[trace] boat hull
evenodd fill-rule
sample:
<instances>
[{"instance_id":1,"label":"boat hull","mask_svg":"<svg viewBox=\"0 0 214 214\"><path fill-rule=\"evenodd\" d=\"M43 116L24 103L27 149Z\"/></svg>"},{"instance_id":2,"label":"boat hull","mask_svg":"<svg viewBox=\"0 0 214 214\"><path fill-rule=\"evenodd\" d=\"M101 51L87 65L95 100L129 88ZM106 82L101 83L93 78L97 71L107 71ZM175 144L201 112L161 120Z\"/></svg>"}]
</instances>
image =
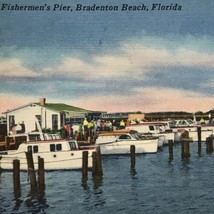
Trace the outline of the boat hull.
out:
<instances>
[{"instance_id":1,"label":"boat hull","mask_svg":"<svg viewBox=\"0 0 214 214\"><path fill-rule=\"evenodd\" d=\"M76 152L75 150L75 153L71 151L69 152L64 152L49 154L41 154L33 155L34 166L35 170L38 170L38 159L39 157L44 159L44 164L45 170L62 170L77 169L81 169L82 167L82 151ZM27 161L25 154L23 153L24 154L14 155L0 155L0 169L11 170L13 169L13 161L17 159L20 160L20 170L28 170ZM89 152L88 159L88 167L91 168L92 166L92 152Z\"/></svg>"},{"instance_id":2,"label":"boat hull","mask_svg":"<svg viewBox=\"0 0 214 214\"><path fill-rule=\"evenodd\" d=\"M201 130L201 141L206 141L206 137L207 138L213 135L213 131L211 130ZM198 141L198 132L196 131L189 131L189 138L193 141Z\"/></svg>"},{"instance_id":3,"label":"boat hull","mask_svg":"<svg viewBox=\"0 0 214 214\"><path fill-rule=\"evenodd\" d=\"M140 153L156 153L158 149L158 139L152 139L150 140L129 141L121 141L98 144L100 147L101 153L102 155L119 154L130 154L130 149L131 145L134 145L135 147L135 153L139 154Z\"/></svg>"}]
</instances>

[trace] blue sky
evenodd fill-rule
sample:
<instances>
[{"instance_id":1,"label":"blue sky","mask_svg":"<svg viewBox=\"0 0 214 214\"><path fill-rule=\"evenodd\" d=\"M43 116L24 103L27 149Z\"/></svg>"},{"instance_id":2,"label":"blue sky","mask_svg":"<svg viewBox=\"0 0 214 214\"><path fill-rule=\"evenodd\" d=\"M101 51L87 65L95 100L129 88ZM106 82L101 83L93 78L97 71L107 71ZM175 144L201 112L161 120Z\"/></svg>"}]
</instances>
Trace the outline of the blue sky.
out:
<instances>
[{"instance_id":1,"label":"blue sky","mask_svg":"<svg viewBox=\"0 0 214 214\"><path fill-rule=\"evenodd\" d=\"M158 111L207 111L214 108L213 94L214 90L214 12L214 2L210 0L201 1L197 0L182 1L178 0L167 1L161 0L151 1L133 1L129 0L123 1L83 0L79 1L65 0L55 2L48 0L28 1L0 0L0 112L28 103L38 101L40 97L46 97L47 102L60 102L92 110L103 110L111 112L120 111L141 111L145 112ZM42 5L50 6L50 11L18 11L3 9L3 4L23 6ZM118 11L75 11L77 3L88 6L97 5L108 5L118 6ZM150 10L155 3L166 5L175 4L182 6L182 10L172 11L166 11ZM149 11L121 11L122 4L128 4L132 6L145 4ZM72 7L73 11L53 11L54 4Z\"/></svg>"}]
</instances>

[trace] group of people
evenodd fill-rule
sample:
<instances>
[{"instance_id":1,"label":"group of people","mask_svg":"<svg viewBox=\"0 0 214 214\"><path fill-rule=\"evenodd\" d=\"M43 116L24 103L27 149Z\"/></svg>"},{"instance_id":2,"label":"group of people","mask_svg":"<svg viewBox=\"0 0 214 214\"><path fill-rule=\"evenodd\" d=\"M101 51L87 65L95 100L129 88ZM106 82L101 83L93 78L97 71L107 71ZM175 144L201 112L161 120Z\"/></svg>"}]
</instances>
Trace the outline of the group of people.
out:
<instances>
[{"instance_id":1,"label":"group of people","mask_svg":"<svg viewBox=\"0 0 214 214\"><path fill-rule=\"evenodd\" d=\"M120 129L124 129L127 125L130 125L130 121L129 124L127 121L123 120L118 121L114 120L100 120L102 119L94 120L90 120L87 118L85 118L81 124L80 123L77 130L76 125L74 129L73 127L74 126L67 122L64 128L66 137L74 138L78 140L83 138L83 140L87 140L89 136L91 139L96 138L97 134L102 131L112 131Z\"/></svg>"},{"instance_id":2,"label":"group of people","mask_svg":"<svg viewBox=\"0 0 214 214\"><path fill-rule=\"evenodd\" d=\"M92 132L96 133L102 131L112 131L120 129L124 129L126 127L127 123L123 120L119 121L113 120L99 120L101 119L94 121L95 120L88 121L88 120L86 117L83 122L84 133L85 132Z\"/></svg>"}]
</instances>

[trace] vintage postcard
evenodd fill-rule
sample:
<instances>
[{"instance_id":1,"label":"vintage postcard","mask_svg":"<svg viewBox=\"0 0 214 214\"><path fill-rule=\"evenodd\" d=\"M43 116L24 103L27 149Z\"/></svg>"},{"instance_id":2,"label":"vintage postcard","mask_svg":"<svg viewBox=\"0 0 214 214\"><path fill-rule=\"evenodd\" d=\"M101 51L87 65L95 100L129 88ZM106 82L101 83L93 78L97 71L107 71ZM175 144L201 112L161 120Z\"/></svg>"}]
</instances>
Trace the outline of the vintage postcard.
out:
<instances>
[{"instance_id":1,"label":"vintage postcard","mask_svg":"<svg viewBox=\"0 0 214 214\"><path fill-rule=\"evenodd\" d=\"M180 144L175 148L178 155L172 165L168 161L168 142L180 142L185 139L200 143L210 138L213 145L214 119L214 24L214 0L57 0L0 0L0 152L0 169L12 169L12 163L7 161L8 155L17 150L19 154L28 151L34 154L34 159L44 157L46 169L54 170L75 169L82 167L82 158L80 151L86 144L90 155L90 167L92 167L92 145L101 148L101 154L131 154L130 147L135 141L136 153L155 153L156 156L141 156L141 168L129 171L129 159L120 156L103 160L103 178L95 181L89 178L87 185L80 182L81 172L46 173L46 194L36 196L24 191L18 198L8 193L12 183L8 181L13 177L5 173L0 179L0 213L26 212L35 213L85 213L190 213L209 213L213 211L212 197L214 183L209 164L210 156L206 160L192 157L191 162L180 163ZM18 157L26 162L21 162L21 169L27 170L26 159L22 156L11 156L13 160ZM201 173L196 170L204 166L208 167ZM63 148L65 142L68 149ZM188 136L181 135L188 132Z\"/></svg>"}]
</instances>

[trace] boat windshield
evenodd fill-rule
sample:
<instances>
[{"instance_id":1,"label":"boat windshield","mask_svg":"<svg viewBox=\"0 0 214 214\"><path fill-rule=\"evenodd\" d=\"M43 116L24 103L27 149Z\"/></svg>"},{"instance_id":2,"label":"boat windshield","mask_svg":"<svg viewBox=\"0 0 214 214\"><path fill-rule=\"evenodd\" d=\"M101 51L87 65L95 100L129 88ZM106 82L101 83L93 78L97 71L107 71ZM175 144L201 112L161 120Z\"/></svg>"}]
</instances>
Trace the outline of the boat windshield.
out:
<instances>
[{"instance_id":1,"label":"boat windshield","mask_svg":"<svg viewBox=\"0 0 214 214\"><path fill-rule=\"evenodd\" d=\"M187 119L187 122L190 124L194 124L193 120L191 119Z\"/></svg>"},{"instance_id":2,"label":"boat windshield","mask_svg":"<svg viewBox=\"0 0 214 214\"><path fill-rule=\"evenodd\" d=\"M137 140L141 138L140 134L136 133L131 133L131 136L135 139Z\"/></svg>"}]
</instances>

